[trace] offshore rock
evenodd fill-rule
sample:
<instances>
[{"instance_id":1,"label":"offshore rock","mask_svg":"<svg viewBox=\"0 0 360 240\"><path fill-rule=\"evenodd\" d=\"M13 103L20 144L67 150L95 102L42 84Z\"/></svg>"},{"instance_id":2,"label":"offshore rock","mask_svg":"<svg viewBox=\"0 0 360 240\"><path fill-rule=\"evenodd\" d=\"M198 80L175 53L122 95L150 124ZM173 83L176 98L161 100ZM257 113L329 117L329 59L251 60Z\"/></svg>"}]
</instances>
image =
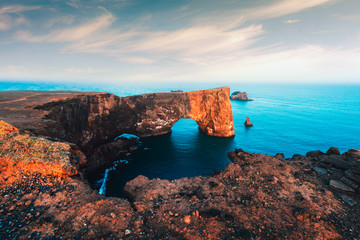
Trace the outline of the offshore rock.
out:
<instances>
[{"instance_id":1,"label":"offshore rock","mask_svg":"<svg viewBox=\"0 0 360 240\"><path fill-rule=\"evenodd\" d=\"M246 92L242 92L236 91L237 92L233 92L230 97L231 100L235 100L248 101L253 101L253 99L250 99L247 97L247 93Z\"/></svg>"},{"instance_id":2,"label":"offshore rock","mask_svg":"<svg viewBox=\"0 0 360 240\"><path fill-rule=\"evenodd\" d=\"M246 117L246 121L244 123L245 126L248 127L252 127L253 125L250 121L249 117Z\"/></svg>"},{"instance_id":3,"label":"offshore rock","mask_svg":"<svg viewBox=\"0 0 360 240\"><path fill-rule=\"evenodd\" d=\"M134 134L140 137L147 137L171 133L171 127L179 120L183 118L191 118L197 122L201 131L210 136L225 137L234 137L234 128L231 104L229 98L230 90L229 86L215 89L186 92L156 93L122 97L107 93L55 92L1 92L1 98L12 98L8 101L0 102L1 115L8 122L19 128L25 128L33 132L74 143L86 152L93 152L92 146L98 146L110 142L118 136L124 133Z\"/></svg>"}]
</instances>

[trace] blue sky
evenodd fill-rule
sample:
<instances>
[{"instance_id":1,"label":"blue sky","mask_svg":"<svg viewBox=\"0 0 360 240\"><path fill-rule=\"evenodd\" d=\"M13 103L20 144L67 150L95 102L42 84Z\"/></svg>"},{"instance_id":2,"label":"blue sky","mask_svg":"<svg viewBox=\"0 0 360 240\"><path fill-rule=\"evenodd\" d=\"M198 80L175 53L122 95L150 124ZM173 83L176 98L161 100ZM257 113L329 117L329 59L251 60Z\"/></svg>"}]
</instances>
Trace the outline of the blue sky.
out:
<instances>
[{"instance_id":1,"label":"blue sky","mask_svg":"<svg viewBox=\"0 0 360 240\"><path fill-rule=\"evenodd\" d=\"M161 81L172 82L215 81L252 83L257 82L316 83L360 83L360 1L356 0L178 0L24 0L12 1L2 0L0 4L0 80L26 80L118 82L140 81L144 82Z\"/></svg>"}]
</instances>

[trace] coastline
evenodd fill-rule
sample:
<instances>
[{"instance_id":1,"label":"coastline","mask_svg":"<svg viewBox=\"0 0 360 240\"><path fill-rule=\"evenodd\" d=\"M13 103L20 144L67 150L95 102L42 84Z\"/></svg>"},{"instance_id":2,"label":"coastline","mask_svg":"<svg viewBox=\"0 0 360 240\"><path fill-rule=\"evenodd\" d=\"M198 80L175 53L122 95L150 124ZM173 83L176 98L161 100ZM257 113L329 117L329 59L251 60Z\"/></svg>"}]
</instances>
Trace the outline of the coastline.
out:
<instances>
[{"instance_id":1,"label":"coastline","mask_svg":"<svg viewBox=\"0 0 360 240\"><path fill-rule=\"evenodd\" d=\"M232 162L222 171L207 177L184 178L173 180L155 179L139 176L126 184L124 191L126 199L106 197L91 189L86 179L89 172L84 171L88 160L76 145L55 139L32 134L31 129L17 129L5 122L1 122L1 179L1 220L0 237L39 238L131 238L210 239L290 238L295 239L321 238L346 239L359 237L360 230L359 215L359 193L357 183L360 151L350 150L340 155L334 148L326 154L319 151L308 152L306 156L296 154L291 158L284 159L281 154L274 156L245 152L239 149L229 153L229 157ZM344 189L330 181L348 181L356 184L349 189ZM47 155L52 146L61 146L62 151L52 150L53 155ZM35 120L41 123L44 119L34 114ZM43 147L43 152L36 151L41 143ZM123 149L125 155L131 144Z\"/></svg>"},{"instance_id":2,"label":"coastline","mask_svg":"<svg viewBox=\"0 0 360 240\"><path fill-rule=\"evenodd\" d=\"M79 174L66 172L50 171L53 167L47 164L32 166L35 162L23 158L11 159L3 154L0 159L1 171L0 183L1 189L1 220L0 237L41 238L129 238L141 239L145 238L226 239L276 238L307 239L331 238L336 239L357 237L360 230L360 225L356 217L359 212L359 203L352 206L342 200L342 195L359 202L359 192L344 193L327 186L325 178L345 170L335 169L332 164L328 164L329 175L318 174L314 169L320 162L321 156L335 158L360 156L360 151L349 151L341 155L331 154L317 155L318 152L309 152L308 156L297 155L289 159L283 159L280 154L275 157L266 155L245 152L238 149L228 154L232 162L224 170L209 177L184 178L175 180L149 179L141 175L126 184L124 190L126 199L105 197L89 187L85 179ZM7 130L1 132L4 139L4 132L23 137L26 133L18 135L14 133L15 129L2 122ZM36 146L42 138L38 137L33 139L28 149ZM59 158L54 157L51 162L58 162Z\"/></svg>"}]
</instances>

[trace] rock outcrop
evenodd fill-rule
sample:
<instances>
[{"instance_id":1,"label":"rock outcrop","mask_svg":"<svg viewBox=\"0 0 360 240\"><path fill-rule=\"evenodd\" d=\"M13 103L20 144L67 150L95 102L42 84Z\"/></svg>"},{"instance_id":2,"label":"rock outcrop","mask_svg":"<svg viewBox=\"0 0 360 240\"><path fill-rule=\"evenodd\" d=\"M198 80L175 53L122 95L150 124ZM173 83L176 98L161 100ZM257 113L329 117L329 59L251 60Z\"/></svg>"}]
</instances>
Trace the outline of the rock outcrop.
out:
<instances>
[{"instance_id":1,"label":"rock outcrop","mask_svg":"<svg viewBox=\"0 0 360 240\"><path fill-rule=\"evenodd\" d=\"M6 115L17 114L17 118L7 118L8 122L13 124L17 127L26 127L33 132L53 137L77 144L87 152L92 148L110 142L118 136L124 133L134 134L140 137L146 137L164 134L171 132L171 128L179 119L186 118L194 119L198 124L201 131L210 136L225 137L234 137L234 128L231 104L229 99L230 87L224 87L215 89L186 92L155 93L125 97L120 97L107 93L89 93L72 95L68 98L57 100L55 95L60 92L53 92L53 98L41 98L41 92L32 92L37 98L41 104L37 106L28 104L23 108L13 110L4 103L4 108L8 107ZM25 120L30 117L31 121L27 126ZM49 91L43 93L49 95ZM26 114L21 115L25 110Z\"/></svg>"},{"instance_id":2,"label":"rock outcrop","mask_svg":"<svg viewBox=\"0 0 360 240\"><path fill-rule=\"evenodd\" d=\"M253 99L248 98L247 94L246 92L242 92L236 91L237 92L233 92L230 97L230 99L234 100L249 101L253 101Z\"/></svg>"},{"instance_id":3,"label":"rock outcrop","mask_svg":"<svg viewBox=\"0 0 360 240\"><path fill-rule=\"evenodd\" d=\"M246 117L246 121L244 123L245 126L248 127L252 127L253 125L250 121L249 117Z\"/></svg>"},{"instance_id":4,"label":"rock outcrop","mask_svg":"<svg viewBox=\"0 0 360 240\"><path fill-rule=\"evenodd\" d=\"M72 161L70 144L33 136L1 121L0 122L0 239L141 239L358 239L360 230L359 189L352 186L358 178L360 151L352 149L342 155L318 155L316 159L299 155L291 159L251 153L238 149L228 154L232 162L222 171L209 177L184 178L173 180L155 179L139 176L126 184L124 191L128 199L114 198L105 198L90 188L86 181L69 171L60 174L59 169L66 169L71 166L78 168L81 156L77 155ZM332 156L351 162L353 167L341 172L323 160ZM310 169L323 163L328 171L323 175ZM349 185L350 176L354 181Z\"/></svg>"}]
</instances>

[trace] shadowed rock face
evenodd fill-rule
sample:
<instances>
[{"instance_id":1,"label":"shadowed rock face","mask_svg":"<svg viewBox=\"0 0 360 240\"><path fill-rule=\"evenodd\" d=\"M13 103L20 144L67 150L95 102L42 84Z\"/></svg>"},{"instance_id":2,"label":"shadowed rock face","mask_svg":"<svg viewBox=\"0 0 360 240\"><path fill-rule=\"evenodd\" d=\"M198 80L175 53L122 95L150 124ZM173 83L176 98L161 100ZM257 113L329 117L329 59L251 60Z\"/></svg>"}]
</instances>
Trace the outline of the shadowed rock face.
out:
<instances>
[{"instance_id":1,"label":"shadowed rock face","mask_svg":"<svg viewBox=\"0 0 360 240\"><path fill-rule=\"evenodd\" d=\"M194 119L198 124L201 131L210 136L225 137L230 137L234 136L234 128L231 104L229 98L230 87L224 87L215 89L187 92L156 93L124 97L120 97L107 93L90 94L80 95L63 100L51 102L35 107L47 114L43 117L47 120L42 122L50 136L56 137L76 144L87 150L92 147L111 141L116 137L124 133L129 133L134 134L140 137L147 137L165 134L171 132L171 128L179 119L186 118Z\"/></svg>"}]
</instances>

